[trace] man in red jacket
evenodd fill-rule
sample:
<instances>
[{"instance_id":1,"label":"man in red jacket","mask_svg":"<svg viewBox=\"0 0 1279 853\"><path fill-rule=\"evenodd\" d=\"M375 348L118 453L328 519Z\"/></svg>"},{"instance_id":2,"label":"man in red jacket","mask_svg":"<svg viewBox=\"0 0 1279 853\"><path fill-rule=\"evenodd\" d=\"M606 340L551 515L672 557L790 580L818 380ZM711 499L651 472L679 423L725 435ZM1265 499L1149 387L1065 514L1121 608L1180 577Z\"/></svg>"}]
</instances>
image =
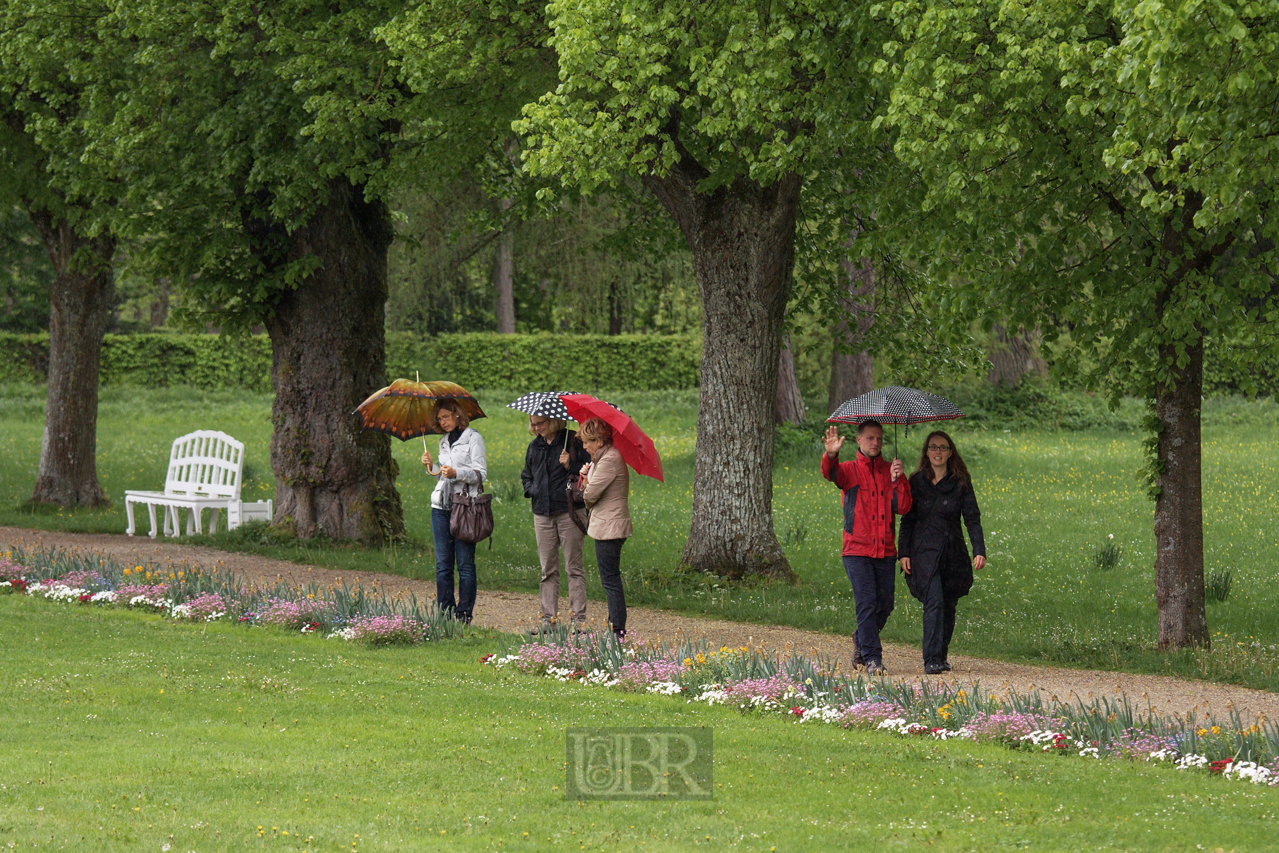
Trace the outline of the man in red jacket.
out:
<instances>
[{"instance_id":1,"label":"man in red jacket","mask_svg":"<svg viewBox=\"0 0 1279 853\"><path fill-rule=\"evenodd\" d=\"M879 635L894 607L896 549L895 542L895 515L903 515L911 509L911 492L902 461L895 458L891 464L882 459L883 429L877 421L867 420L858 425L856 441L859 450L854 461L838 462L838 456L845 440L832 424L823 438L825 449L821 462L822 475L841 489L844 515L843 562L853 589L857 619L854 664L859 654L869 675L885 674Z\"/></svg>"}]
</instances>

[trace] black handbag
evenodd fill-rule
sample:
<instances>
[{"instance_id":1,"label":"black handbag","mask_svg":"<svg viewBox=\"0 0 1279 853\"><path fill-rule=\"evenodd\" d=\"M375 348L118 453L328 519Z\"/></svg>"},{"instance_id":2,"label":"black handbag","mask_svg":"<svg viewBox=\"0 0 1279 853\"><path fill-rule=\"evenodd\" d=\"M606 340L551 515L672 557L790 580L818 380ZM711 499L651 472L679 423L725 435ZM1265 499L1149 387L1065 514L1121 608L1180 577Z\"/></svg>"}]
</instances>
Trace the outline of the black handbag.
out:
<instances>
[{"instance_id":1,"label":"black handbag","mask_svg":"<svg viewBox=\"0 0 1279 853\"><path fill-rule=\"evenodd\" d=\"M568 508L568 514L573 522L583 534L586 534L589 526L590 510L585 505L583 491L575 485L574 478L570 477L566 485L566 493Z\"/></svg>"},{"instance_id":2,"label":"black handbag","mask_svg":"<svg viewBox=\"0 0 1279 853\"><path fill-rule=\"evenodd\" d=\"M479 494L457 493L453 494L450 521L450 532L453 537L463 542L476 543L486 538L491 538L494 527L494 519L492 511L492 496L484 494L482 481L478 486Z\"/></svg>"}]
</instances>

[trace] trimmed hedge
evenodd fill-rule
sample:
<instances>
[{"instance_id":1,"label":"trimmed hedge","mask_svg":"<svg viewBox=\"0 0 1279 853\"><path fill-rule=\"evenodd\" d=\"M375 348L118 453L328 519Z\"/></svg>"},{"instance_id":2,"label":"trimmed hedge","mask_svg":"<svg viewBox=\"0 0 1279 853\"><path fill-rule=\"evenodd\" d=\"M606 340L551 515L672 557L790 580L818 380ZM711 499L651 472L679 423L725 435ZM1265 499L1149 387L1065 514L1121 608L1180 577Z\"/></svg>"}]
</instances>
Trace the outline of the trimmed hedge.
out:
<instances>
[{"instance_id":1,"label":"trimmed hedge","mask_svg":"<svg viewBox=\"0 0 1279 853\"><path fill-rule=\"evenodd\" d=\"M668 390L697 387L699 378L700 339L685 335L500 335L493 333L452 334L423 338L408 333L387 333L387 367L389 378L412 377L417 370L424 379L448 379L469 388L493 387L583 391L598 389ZM186 384L208 388L244 388L257 391L270 391L271 348L266 336L230 339L215 335L142 334L104 336L100 382L104 385L164 386ZM48 334L0 333L0 381L43 382L47 378Z\"/></svg>"}]
</instances>

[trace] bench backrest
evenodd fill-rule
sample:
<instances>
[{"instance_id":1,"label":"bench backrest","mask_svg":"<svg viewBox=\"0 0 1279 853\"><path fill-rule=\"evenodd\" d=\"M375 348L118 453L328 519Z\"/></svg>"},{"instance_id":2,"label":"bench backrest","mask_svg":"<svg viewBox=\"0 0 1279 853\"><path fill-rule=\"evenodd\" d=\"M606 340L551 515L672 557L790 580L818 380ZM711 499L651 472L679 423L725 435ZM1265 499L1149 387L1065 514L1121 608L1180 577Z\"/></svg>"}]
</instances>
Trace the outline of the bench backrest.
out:
<instances>
[{"instance_id":1,"label":"bench backrest","mask_svg":"<svg viewBox=\"0 0 1279 853\"><path fill-rule=\"evenodd\" d=\"M238 500L240 496L244 449L242 443L222 432L201 430L180 437L173 442L165 486L165 493L179 495L221 497Z\"/></svg>"}]
</instances>

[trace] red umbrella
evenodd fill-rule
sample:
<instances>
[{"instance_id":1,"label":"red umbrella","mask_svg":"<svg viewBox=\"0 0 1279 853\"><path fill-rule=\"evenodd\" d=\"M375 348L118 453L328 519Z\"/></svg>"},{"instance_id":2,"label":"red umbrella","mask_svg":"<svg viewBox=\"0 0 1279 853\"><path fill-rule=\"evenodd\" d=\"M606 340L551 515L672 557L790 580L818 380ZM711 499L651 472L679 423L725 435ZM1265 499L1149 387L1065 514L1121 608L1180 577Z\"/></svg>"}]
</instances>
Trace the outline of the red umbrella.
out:
<instances>
[{"instance_id":1,"label":"red umbrella","mask_svg":"<svg viewBox=\"0 0 1279 853\"><path fill-rule=\"evenodd\" d=\"M596 416L614 428L613 445L618 449L626 463L640 475L648 476L664 482L660 457L652 441L631 418L614 405L586 394L562 394L560 398L572 419L582 423Z\"/></svg>"}]
</instances>

